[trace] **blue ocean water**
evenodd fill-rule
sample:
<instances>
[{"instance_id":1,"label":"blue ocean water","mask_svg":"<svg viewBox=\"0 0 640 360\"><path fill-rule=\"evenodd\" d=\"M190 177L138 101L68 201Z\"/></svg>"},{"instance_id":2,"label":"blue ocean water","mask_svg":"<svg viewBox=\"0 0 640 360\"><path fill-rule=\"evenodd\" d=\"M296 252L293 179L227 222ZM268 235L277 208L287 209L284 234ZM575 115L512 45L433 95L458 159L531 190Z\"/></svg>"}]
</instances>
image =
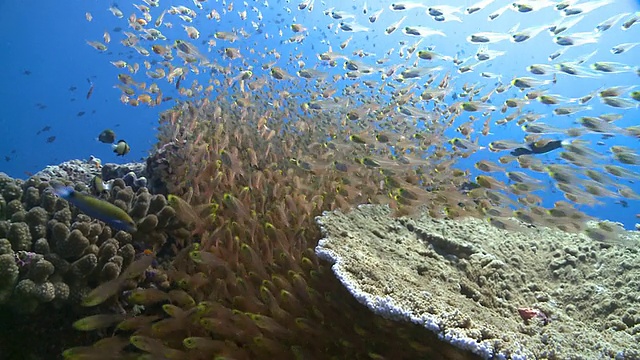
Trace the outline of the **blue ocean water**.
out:
<instances>
[{"instance_id":1,"label":"blue ocean water","mask_svg":"<svg viewBox=\"0 0 640 360\"><path fill-rule=\"evenodd\" d=\"M158 114L173 105L172 99L154 107L143 105L134 107L121 103L117 75L124 72L108 62L120 60L139 64L141 69L134 77L136 81L152 83L144 74L143 60L162 61L155 54L145 57L119 43L128 31L127 16L141 13L132 5L144 3L124 1L110 3L94 0L71 0L60 2L0 2L0 38L3 50L0 128L4 129L0 149L0 170L14 177L24 178L50 164L93 155L105 162L123 163L143 159L153 146ZM314 1L312 11L298 9L301 1L205 1L199 11L193 1L162 1L150 10L154 21L163 10L182 4L198 11L191 24L201 32L200 39L193 41L207 57L223 65L232 63L220 54L225 42L217 40L217 46L209 47L207 42L216 31L239 32L241 28L249 35L230 45L241 50L245 63L253 66L256 76L269 73L260 66L274 59L261 56L273 50L282 55L276 64L294 75L300 58L309 69L315 67L332 75L345 73L341 60L334 69L316 59L318 54L331 49L373 66L376 59L390 58L383 66L443 66L441 72L451 71L457 94L465 83L486 87L482 95L495 87L497 80L480 77L481 72L496 73L506 85L513 77L530 76L525 67L532 64L549 64L548 56L559 48L546 30L531 40L521 43L505 41L488 45L491 50L506 51L505 55L481 64L473 72L458 74L450 61L418 61L415 55L408 60L397 55L421 39L404 35L400 30L386 36L385 29L406 15L403 25L427 26L447 34L427 37L417 46L418 50L428 47L441 54L464 59L474 56L479 46L465 40L470 34L485 31L506 33L518 23L520 29L554 23L562 19L552 7L525 13L508 10L494 21L487 21L487 15L512 2L497 0L478 13L458 15L462 21L436 22L421 9L392 12L387 1ZM640 64L640 46L618 55L609 52L614 45L640 41L640 24L623 31L619 26L630 14L592 43L572 47L553 63L574 60L597 51L586 64L596 61L613 61L627 64L636 70ZM540 87L568 98L580 97L600 88L640 84L640 77L633 72L582 78L558 73L556 84ZM595 116L606 113L618 113L624 116L614 124L621 128L638 125L639 109L617 109L601 104L597 98L589 102L590 110L567 116L554 116L552 107L533 101L524 109L547 116L542 121L562 128L579 127L575 122L580 116ZM602 205L577 207L590 215L622 222L629 228L633 227L640 204L637 199L601 198ZM618 0L589 13L565 34L592 31L597 24L617 14L640 11L639 1ZM609 146L624 145L640 151L637 138L619 134L604 139L600 133L580 136L604 157L599 163L612 163ZM479 137L479 145L486 147L490 141L501 139L522 140L524 132L513 122L503 126L492 125L490 137ZM98 134L108 127L131 145L131 153L118 158L109 145L96 141ZM295 95L295 101L308 101L317 91L312 82L300 81L295 85L285 82L274 84L274 89L287 89ZM173 24L173 28L160 27L169 45L179 39L188 39L182 25L187 24L175 15L166 15L165 21ZM505 153L494 153L484 149L458 164L477 173L472 164L481 159L496 160ZM542 193L547 207L564 197L545 174L537 174L550 185ZM186 88L196 79L206 85L210 77L224 79L223 75L202 70L199 75L191 74L181 83ZM305 39L300 43L285 41L293 35L290 25L300 23L307 29ZM479 1L413 1L428 6L446 5L466 7ZM383 104L390 100L388 85L383 93L377 87L363 94ZM86 41L101 41L106 30L113 39L104 53L87 45ZM183 99L173 84L157 81L164 96ZM511 97L522 98L524 93L513 88L493 100L499 110L502 100ZM341 21L365 26L369 31L349 32L338 29ZM553 152L539 156L545 163L565 163ZM617 180L640 193L640 187L631 178ZM113 4L123 11L124 19L116 18L107 8ZM206 18L212 8L221 14L220 22ZM383 7L383 12L374 24L367 17ZM347 86L362 80L340 79L336 86ZM343 19L335 19L328 15L344 10ZM357 49L372 55L361 58L353 54ZM341 52L339 44L351 37L348 46ZM463 114L455 123L460 125L469 114ZM456 100L450 94L446 101L453 104ZM495 111L494 121L504 116ZM452 126L450 136L459 136ZM638 166L623 165L638 172ZM247 11L246 21L238 12ZM87 22L86 13L91 13L92 20ZM93 91L88 99L87 94L93 83ZM144 44L150 50L151 41ZM551 135L559 140L566 137ZM380 75L370 77L379 81ZM233 11L227 11L233 2Z\"/></svg>"}]
</instances>

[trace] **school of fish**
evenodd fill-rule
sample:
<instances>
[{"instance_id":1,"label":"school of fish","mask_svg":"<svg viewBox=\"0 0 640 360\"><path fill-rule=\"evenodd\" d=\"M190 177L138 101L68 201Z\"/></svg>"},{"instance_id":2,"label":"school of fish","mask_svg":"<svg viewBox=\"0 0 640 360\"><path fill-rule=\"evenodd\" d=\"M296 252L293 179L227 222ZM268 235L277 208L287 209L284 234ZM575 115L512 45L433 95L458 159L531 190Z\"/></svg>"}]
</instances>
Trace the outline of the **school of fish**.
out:
<instances>
[{"instance_id":1,"label":"school of fish","mask_svg":"<svg viewBox=\"0 0 640 360\"><path fill-rule=\"evenodd\" d=\"M288 122L293 132L306 133L311 127L325 135L308 144L309 153L293 159L299 167L313 172L320 167L349 174L362 168L379 172L381 186L394 204L426 205L431 216L478 216L503 229L520 228L516 221L555 227L572 232L582 232L599 241L619 242L624 228L601 221L596 228L584 225L591 218L576 208L597 205L607 198L626 202L640 200L631 183L640 179L634 167L640 165L640 149L607 143L610 138L640 139L640 125L620 125L625 117L638 117L640 90L637 86L610 84L620 75L640 80L640 64L595 60L599 51L615 56L640 50L639 42L620 43L606 50L580 51L616 31L640 33L640 12L625 12L599 20L597 10L616 6L613 0L518 0L514 1L480 0L469 7L413 1L396 2L383 7L369 7L365 1L351 4L316 0L295 2L193 0L180 6L161 0L144 0L132 6L113 5L100 16L114 16L127 23L117 39L105 30L102 40L87 40L88 45L105 54L111 64L120 70L115 86L121 90L120 101L131 106L156 106L176 99L209 103L224 99L239 118L264 117L257 131L268 137L274 121ZM512 42L514 49L536 38L547 37L550 45L547 63L528 64L518 75L487 71L495 59L516 55L495 49L495 43ZM474 21L479 29L491 29L494 21L508 17L514 26L507 32L480 31L466 34L465 48L475 49L475 53L440 54L429 40L448 37L439 27L441 23ZM584 89L578 98L553 92L569 78L590 78L597 87ZM520 27L532 12L549 11L545 24ZM566 199L543 208L545 191L560 191ZM374 37L396 39L397 48L373 48ZM458 162L476 156L475 169L458 168ZM310 13L325 19L324 25L303 23ZM594 113L593 101L603 103L611 112ZM509 129L509 139L499 139L493 133ZM591 30L575 32L571 28L588 23ZM538 155L552 152L556 159L546 162ZM263 44L276 39L280 45L270 49ZM227 17L244 27L228 26ZM584 138L596 135L602 139L598 143ZM549 106L547 111L533 111L542 104ZM278 18L262 16L267 12L278 13ZM86 13L87 22L99 15Z\"/></svg>"}]
</instances>

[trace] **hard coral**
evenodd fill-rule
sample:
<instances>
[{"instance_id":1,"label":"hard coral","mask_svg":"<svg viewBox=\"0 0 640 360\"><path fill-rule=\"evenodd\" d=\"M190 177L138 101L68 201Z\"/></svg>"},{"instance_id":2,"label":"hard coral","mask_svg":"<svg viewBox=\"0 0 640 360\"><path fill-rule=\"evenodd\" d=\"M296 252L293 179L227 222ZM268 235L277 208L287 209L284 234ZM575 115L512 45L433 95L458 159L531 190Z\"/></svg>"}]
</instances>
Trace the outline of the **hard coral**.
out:
<instances>
[{"instance_id":1,"label":"hard coral","mask_svg":"<svg viewBox=\"0 0 640 360\"><path fill-rule=\"evenodd\" d=\"M163 207L157 214L158 226L166 226L166 212L189 224L191 231L173 243L174 255L166 273L169 288L139 288L128 296L130 318L118 323L115 337L89 347L70 349L67 355L100 356L114 359L143 353L155 358L208 359L219 357L241 359L348 358L353 359L476 358L438 340L434 334L413 324L399 323L375 316L352 297L333 276L328 266L316 257L313 248L321 234L313 219L324 210L345 209L360 202L379 201L390 204L402 212L409 212L420 197L408 190L395 192L392 198L385 193L400 182L381 172L376 162L359 153L361 160L356 176L347 177L342 163L330 149L321 145L327 134L306 134L282 128L269 129L258 113L253 118L205 102L199 106L187 102L161 116L160 143L172 147L170 152L163 145L161 157L151 157L147 164L148 173L163 174L158 183L168 187L170 207ZM108 322L99 327L107 328L118 322ZM288 130L301 136L287 137ZM129 343L136 347L135 352L125 346Z\"/></svg>"},{"instance_id":2,"label":"hard coral","mask_svg":"<svg viewBox=\"0 0 640 360\"><path fill-rule=\"evenodd\" d=\"M180 228L187 226L175 218L175 211L169 206L164 196L151 194L144 186L144 179L128 177L132 184L122 179L114 179L110 181L114 186L107 193L99 194L104 200L116 203L128 212L141 225L135 234L117 231L85 215L54 194L50 186L53 181L72 186L76 191L89 192L86 182L93 174L85 171L76 171L73 165L53 168L25 181L13 179L0 172L0 314L5 328L17 327L26 331L28 336L15 332L3 332L0 337L1 357L18 358L49 358L52 347L75 343L87 337L75 337L67 331L74 317L81 316L91 310L79 306L90 292L99 286L124 275L125 280L113 295L119 295L121 290L155 286L167 288L169 284L162 268L150 269L148 275L130 276L124 270L144 251L158 251L189 234ZM32 350L42 351L46 347L17 346L21 337L33 337L41 331L51 332L52 328L58 336L46 336L47 353L31 354ZM105 307L117 305L115 299L106 299ZM56 179L55 172L64 173L64 178ZM27 324L37 324L43 328L33 328ZM6 314L21 314L14 318Z\"/></svg>"},{"instance_id":3,"label":"hard coral","mask_svg":"<svg viewBox=\"0 0 640 360\"><path fill-rule=\"evenodd\" d=\"M0 303L6 303L9 299L12 294L19 275L19 269L15 261L14 253L4 253L0 255ZM7 239L0 239L0 241L5 240Z\"/></svg>"},{"instance_id":4,"label":"hard coral","mask_svg":"<svg viewBox=\"0 0 640 360\"><path fill-rule=\"evenodd\" d=\"M21 312L35 312L40 304L50 303L60 306L73 303L78 304L87 293L100 284L115 278L135 259L137 247L141 251L156 245L159 249L170 236L162 234L166 231L174 231L181 226L166 210L162 225L154 223L153 218L166 207L166 200L156 200L153 212L149 212L149 204L154 198L145 187L138 187L136 192L121 179L114 179L111 191L104 195L106 199L115 203L132 214L134 219L142 222L142 228L133 236L124 232L113 232L111 228L79 212L53 193L50 186L51 176L45 175L30 178L26 181L16 180L0 173L1 214L0 223L0 272L4 275L0 281L0 305L7 304ZM78 191L90 191L86 183L76 183L72 185Z\"/></svg>"}]
</instances>

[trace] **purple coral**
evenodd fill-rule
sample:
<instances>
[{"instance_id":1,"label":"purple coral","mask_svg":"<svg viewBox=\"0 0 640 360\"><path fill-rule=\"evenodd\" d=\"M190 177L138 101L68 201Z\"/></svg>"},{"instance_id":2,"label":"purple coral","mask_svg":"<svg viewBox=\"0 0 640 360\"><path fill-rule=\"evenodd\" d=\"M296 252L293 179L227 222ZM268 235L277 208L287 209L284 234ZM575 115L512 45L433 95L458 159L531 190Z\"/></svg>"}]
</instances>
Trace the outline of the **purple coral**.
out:
<instances>
[{"instance_id":1,"label":"purple coral","mask_svg":"<svg viewBox=\"0 0 640 360\"><path fill-rule=\"evenodd\" d=\"M26 251L18 251L14 253L14 257L15 261L19 268L22 268L30 265L32 261L36 260L38 255L37 253Z\"/></svg>"}]
</instances>

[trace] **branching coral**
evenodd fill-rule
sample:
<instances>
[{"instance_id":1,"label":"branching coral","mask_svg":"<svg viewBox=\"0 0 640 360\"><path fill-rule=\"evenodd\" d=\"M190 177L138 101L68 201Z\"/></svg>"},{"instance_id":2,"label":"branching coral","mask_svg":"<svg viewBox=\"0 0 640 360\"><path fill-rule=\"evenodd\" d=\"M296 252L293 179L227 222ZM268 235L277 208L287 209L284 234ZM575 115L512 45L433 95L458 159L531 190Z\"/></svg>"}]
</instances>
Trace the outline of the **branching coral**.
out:
<instances>
[{"instance_id":1,"label":"branching coral","mask_svg":"<svg viewBox=\"0 0 640 360\"><path fill-rule=\"evenodd\" d=\"M97 195L125 209L138 224L138 231L133 234L115 230L84 214L53 193L51 182L71 184L77 191L90 193L86 183L70 181L42 174L22 182L0 173L0 316L5 328L17 331L2 331L0 338L1 357L14 358L49 357L53 348L62 349L97 337L72 333L71 320L94 311L80 306L92 291L121 277L126 278L103 299L106 308L115 309L121 291L134 289L139 286L169 289L166 273L155 265L133 277L127 269L144 252L158 252L156 264L162 260L164 252L177 242L184 242L190 233L175 216L175 211L167 203L165 196L152 194L144 187L145 179L129 174L123 179L110 179L111 190ZM43 333L55 329L56 336L46 333L47 340L39 342L37 346L25 345L22 339L35 337L44 338ZM77 167L72 161L66 168L68 173ZM77 171L73 174L87 175L85 171Z\"/></svg>"},{"instance_id":2,"label":"branching coral","mask_svg":"<svg viewBox=\"0 0 640 360\"><path fill-rule=\"evenodd\" d=\"M20 314L24 319L45 317L59 321L58 327L70 322L73 317L88 313L87 309L79 307L82 300L95 288L120 276L143 250L160 249L189 231L180 232L180 228L186 226L177 220L163 195L151 195L146 188L139 185L136 192L121 179L113 179L111 190L101 196L126 210L141 225L141 229L134 234L114 230L83 214L55 195L50 186L53 180L47 178L33 177L26 181L14 180L0 173L0 216L0 311ZM154 275L128 279L123 288L135 288L138 284L168 286L161 270L156 269ZM76 183L75 188L79 191L90 192L85 183ZM22 353L6 352L7 356L18 358L29 356ZM62 319L57 314L72 311L72 315ZM129 176L131 184L142 184ZM162 217L162 223L152 220ZM16 318L10 321L24 321ZM20 351L30 351L26 348Z\"/></svg>"}]
</instances>

